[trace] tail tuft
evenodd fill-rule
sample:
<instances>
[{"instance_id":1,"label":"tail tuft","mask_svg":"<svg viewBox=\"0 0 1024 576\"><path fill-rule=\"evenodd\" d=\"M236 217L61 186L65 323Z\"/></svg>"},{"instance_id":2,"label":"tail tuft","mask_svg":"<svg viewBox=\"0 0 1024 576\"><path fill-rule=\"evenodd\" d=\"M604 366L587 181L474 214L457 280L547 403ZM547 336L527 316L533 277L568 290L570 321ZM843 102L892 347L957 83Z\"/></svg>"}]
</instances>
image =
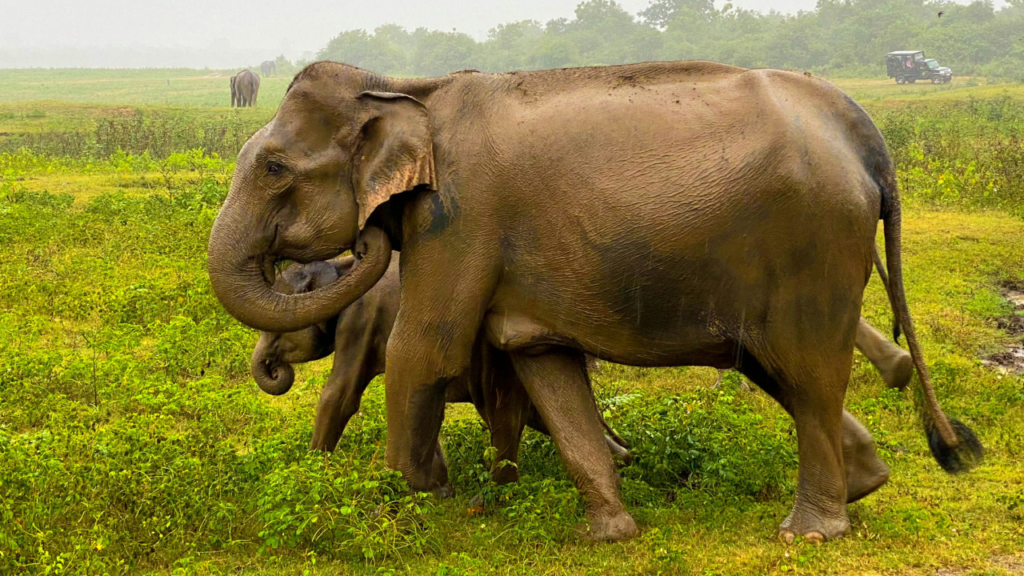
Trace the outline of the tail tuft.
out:
<instances>
[{"instance_id":1,"label":"tail tuft","mask_svg":"<svg viewBox=\"0 0 1024 576\"><path fill-rule=\"evenodd\" d=\"M901 326L897 317L896 319L895 317L893 325L893 339L896 344L899 344L899 340L902 333L901 330Z\"/></svg>"},{"instance_id":2,"label":"tail tuft","mask_svg":"<svg viewBox=\"0 0 1024 576\"><path fill-rule=\"evenodd\" d=\"M950 423L958 439L958 443L954 446L949 446L942 438L937 428L930 424L926 426L926 430L929 446L934 457L940 466L948 473L955 474L968 471L982 462L984 449L981 443L975 434L968 426L957 420L950 418Z\"/></svg>"}]
</instances>

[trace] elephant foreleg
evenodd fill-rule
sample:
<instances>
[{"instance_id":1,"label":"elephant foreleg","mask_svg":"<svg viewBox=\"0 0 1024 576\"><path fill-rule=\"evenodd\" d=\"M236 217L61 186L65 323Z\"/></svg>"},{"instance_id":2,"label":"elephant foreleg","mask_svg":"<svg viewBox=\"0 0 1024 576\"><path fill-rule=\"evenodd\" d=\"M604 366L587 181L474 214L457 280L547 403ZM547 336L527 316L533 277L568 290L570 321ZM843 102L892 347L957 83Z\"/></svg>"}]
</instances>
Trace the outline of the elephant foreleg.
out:
<instances>
[{"instance_id":1,"label":"elephant foreleg","mask_svg":"<svg viewBox=\"0 0 1024 576\"><path fill-rule=\"evenodd\" d=\"M513 364L557 445L570 476L587 502L590 535L597 540L620 540L632 537L637 533L636 524L624 508L619 492L619 481L604 435L601 420L588 385L584 361L580 353L566 349L558 349L538 355L531 355L521 352L512 352Z\"/></svg>"},{"instance_id":2,"label":"elephant foreleg","mask_svg":"<svg viewBox=\"0 0 1024 576\"><path fill-rule=\"evenodd\" d=\"M447 470L442 462L436 463L435 450L444 413L446 389L456 378L467 377L483 319L493 288L492 271L486 258L465 256L462 247L455 251L439 241L403 246L400 308L387 345L386 374L385 378L388 430L386 461L388 466L402 473L411 489L422 491L438 490L448 486ZM459 270L458 274L448 274L442 279L432 272L437 270Z\"/></svg>"},{"instance_id":3,"label":"elephant foreleg","mask_svg":"<svg viewBox=\"0 0 1024 576\"><path fill-rule=\"evenodd\" d=\"M362 397L367 387L380 370L374 370L377 359L371 356L374 352L366 348L353 350L343 345L335 352L334 366L320 397L310 449L316 450L333 451L343 434L348 422L358 412Z\"/></svg>"},{"instance_id":4,"label":"elephant foreleg","mask_svg":"<svg viewBox=\"0 0 1024 576\"><path fill-rule=\"evenodd\" d=\"M446 494L451 492L446 467L438 449L438 437L443 418L447 389L450 383L463 376L469 367L469 354L474 340L475 330L467 330L459 337L447 331L444 338L439 338L435 322L408 312L404 300L397 322L388 343L385 379L388 427L387 464L404 475L411 489Z\"/></svg>"}]
</instances>

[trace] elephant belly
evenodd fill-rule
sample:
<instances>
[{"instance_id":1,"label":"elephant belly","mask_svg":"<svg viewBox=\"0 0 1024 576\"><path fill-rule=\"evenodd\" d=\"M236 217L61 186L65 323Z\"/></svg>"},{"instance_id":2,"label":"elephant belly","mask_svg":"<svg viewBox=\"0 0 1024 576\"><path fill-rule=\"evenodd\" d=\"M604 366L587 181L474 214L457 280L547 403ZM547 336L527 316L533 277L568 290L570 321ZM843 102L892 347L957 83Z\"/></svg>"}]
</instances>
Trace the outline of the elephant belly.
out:
<instances>
[{"instance_id":1,"label":"elephant belly","mask_svg":"<svg viewBox=\"0 0 1024 576\"><path fill-rule=\"evenodd\" d=\"M865 222L861 230L840 220L828 228L856 231L827 237L809 227L796 228L788 218L764 216L785 213L750 209L725 218L664 224L653 217L644 222L632 221L626 226L607 226L601 234L590 234L563 218L556 226L538 216L502 243L506 263L486 320L488 338L495 346L506 350L567 346L613 362L637 365L700 365L724 367L733 366L741 348L763 353L780 325L799 325L811 330L829 326L846 326L849 309L858 309L870 262L871 223Z\"/></svg>"}]
</instances>

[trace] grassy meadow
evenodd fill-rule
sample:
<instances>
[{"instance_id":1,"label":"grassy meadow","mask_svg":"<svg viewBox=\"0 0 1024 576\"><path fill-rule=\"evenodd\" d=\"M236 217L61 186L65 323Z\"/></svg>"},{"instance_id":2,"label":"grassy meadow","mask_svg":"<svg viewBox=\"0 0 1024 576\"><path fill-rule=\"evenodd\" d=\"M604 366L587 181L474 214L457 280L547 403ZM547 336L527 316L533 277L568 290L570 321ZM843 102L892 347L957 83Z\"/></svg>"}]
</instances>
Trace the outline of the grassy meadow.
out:
<instances>
[{"instance_id":1,"label":"grassy meadow","mask_svg":"<svg viewBox=\"0 0 1024 576\"><path fill-rule=\"evenodd\" d=\"M0 70L0 536L0 574L436 574L848 574L993 575L1024 574L1024 375L1014 369L1011 350L1024 346L1024 306L1007 298L1024 290L1024 87L960 78L950 86L899 86L881 79L836 81L872 113L892 148L905 198L904 259L908 295L938 393L947 411L971 425L987 447L985 464L969 474L948 477L932 461L909 395L888 390L865 358L856 355L846 406L871 430L893 477L878 493L850 506L852 536L822 545L778 543L775 529L788 513L795 489L796 443L791 419L761 391L743 391L734 373L720 390L709 390L717 374L706 368L642 369L605 364L594 376L596 392L609 423L632 444L634 464L621 470L624 496L642 534L626 543L593 545L576 537L584 509L547 437L527 431L521 457L522 482L501 488L490 482L486 430L469 406L449 406L442 437L457 495L444 501L408 493L402 481L382 465L386 426L382 383L372 385L335 454L308 453L316 400L330 370L330 360L299 366L296 386L281 398L262 394L248 375L248 360L258 335L229 317L213 297L205 271L206 237L230 183L235 151L272 113L289 79L265 79L258 109L228 109L227 74L208 71ZM887 301L875 278L866 295L864 314L879 329L892 323Z\"/></svg>"}]
</instances>

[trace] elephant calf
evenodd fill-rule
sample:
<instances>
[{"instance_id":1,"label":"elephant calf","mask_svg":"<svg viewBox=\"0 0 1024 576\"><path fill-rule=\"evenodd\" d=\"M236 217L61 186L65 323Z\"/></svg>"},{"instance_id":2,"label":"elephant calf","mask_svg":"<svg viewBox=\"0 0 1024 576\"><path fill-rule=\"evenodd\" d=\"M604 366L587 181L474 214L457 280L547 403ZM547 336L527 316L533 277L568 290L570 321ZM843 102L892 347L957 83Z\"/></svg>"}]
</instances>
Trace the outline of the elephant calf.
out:
<instances>
[{"instance_id":1,"label":"elephant calf","mask_svg":"<svg viewBox=\"0 0 1024 576\"><path fill-rule=\"evenodd\" d=\"M263 391L273 395L286 393L295 381L292 364L314 361L334 353L334 364L318 405L311 449L331 451L335 448L349 420L358 411L362 395L373 378L384 372L387 343L396 319L400 303L399 255L395 254L385 275L372 289L336 317L295 332L283 333L262 332L252 356L251 368L254 379ZM516 462L523 427L527 425L545 434L549 433L518 378L507 354L481 342L477 348L468 374L453 381L446 389L446 402L472 402L490 430L493 445L498 451L496 461ZM325 262L291 265L277 279L273 288L283 294L303 294L323 287L343 276L355 265L355 258L348 257ZM624 443L604 422L606 443L614 456L627 463L631 460ZM517 480L519 471L513 465L494 470L494 478L499 484Z\"/></svg>"}]
</instances>

